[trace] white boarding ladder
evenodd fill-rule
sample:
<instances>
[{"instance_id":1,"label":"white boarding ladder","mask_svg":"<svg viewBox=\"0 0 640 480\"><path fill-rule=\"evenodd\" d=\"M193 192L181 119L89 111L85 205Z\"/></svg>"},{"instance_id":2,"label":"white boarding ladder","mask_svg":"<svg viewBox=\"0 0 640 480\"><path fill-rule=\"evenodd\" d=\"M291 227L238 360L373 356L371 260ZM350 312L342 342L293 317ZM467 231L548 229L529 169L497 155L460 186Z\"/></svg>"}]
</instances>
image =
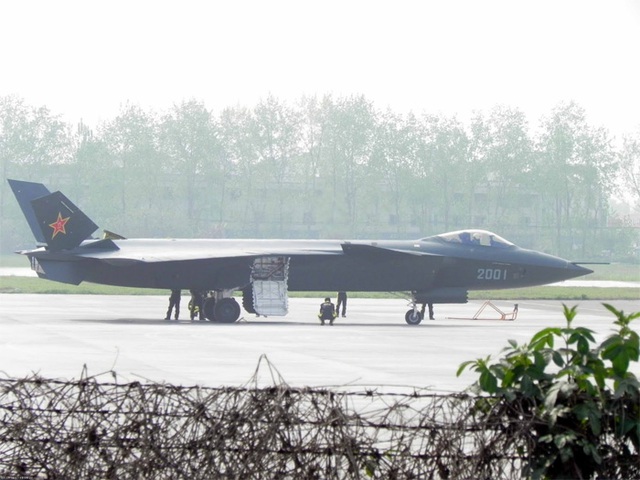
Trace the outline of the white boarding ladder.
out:
<instances>
[{"instance_id":1,"label":"white boarding ladder","mask_svg":"<svg viewBox=\"0 0 640 480\"><path fill-rule=\"evenodd\" d=\"M267 256L256 258L254 261L251 272L251 279L253 294L253 305L257 314L268 316L285 316L288 312L288 295L287 284L288 276L289 258L282 256Z\"/></svg>"}]
</instances>

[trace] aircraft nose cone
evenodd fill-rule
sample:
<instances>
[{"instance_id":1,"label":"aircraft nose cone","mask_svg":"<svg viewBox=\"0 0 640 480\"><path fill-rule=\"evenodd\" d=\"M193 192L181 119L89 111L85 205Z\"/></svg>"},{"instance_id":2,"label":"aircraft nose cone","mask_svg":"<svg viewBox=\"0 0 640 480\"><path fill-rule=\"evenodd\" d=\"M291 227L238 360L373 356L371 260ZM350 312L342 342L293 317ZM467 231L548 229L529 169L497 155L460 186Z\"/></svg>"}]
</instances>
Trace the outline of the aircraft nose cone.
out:
<instances>
[{"instance_id":1,"label":"aircraft nose cone","mask_svg":"<svg viewBox=\"0 0 640 480\"><path fill-rule=\"evenodd\" d=\"M569 263L567 266L568 273L571 275L566 278L574 278L586 275L594 272L593 271L593 270L581 266L574 263Z\"/></svg>"},{"instance_id":2,"label":"aircraft nose cone","mask_svg":"<svg viewBox=\"0 0 640 480\"><path fill-rule=\"evenodd\" d=\"M528 280L534 285L547 284L572 279L593 273L593 271L580 265L558 257L539 253L535 253L533 259L530 273Z\"/></svg>"},{"instance_id":3,"label":"aircraft nose cone","mask_svg":"<svg viewBox=\"0 0 640 480\"><path fill-rule=\"evenodd\" d=\"M551 264L542 267L536 272L537 274L535 278L538 284L546 284L560 282L589 274L593 272L592 270L559 258L553 258Z\"/></svg>"}]
</instances>

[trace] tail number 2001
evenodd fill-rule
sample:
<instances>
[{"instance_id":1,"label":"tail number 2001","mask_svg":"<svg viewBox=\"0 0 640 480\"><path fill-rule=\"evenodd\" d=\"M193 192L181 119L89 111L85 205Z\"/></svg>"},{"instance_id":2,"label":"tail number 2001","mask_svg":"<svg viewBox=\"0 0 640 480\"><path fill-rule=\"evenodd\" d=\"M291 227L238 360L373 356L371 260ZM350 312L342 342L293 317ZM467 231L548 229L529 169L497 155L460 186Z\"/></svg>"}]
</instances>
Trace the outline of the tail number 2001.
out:
<instances>
[{"instance_id":1,"label":"tail number 2001","mask_svg":"<svg viewBox=\"0 0 640 480\"><path fill-rule=\"evenodd\" d=\"M494 281L507 280L507 269L497 269L485 268L481 268L477 270L477 280Z\"/></svg>"}]
</instances>

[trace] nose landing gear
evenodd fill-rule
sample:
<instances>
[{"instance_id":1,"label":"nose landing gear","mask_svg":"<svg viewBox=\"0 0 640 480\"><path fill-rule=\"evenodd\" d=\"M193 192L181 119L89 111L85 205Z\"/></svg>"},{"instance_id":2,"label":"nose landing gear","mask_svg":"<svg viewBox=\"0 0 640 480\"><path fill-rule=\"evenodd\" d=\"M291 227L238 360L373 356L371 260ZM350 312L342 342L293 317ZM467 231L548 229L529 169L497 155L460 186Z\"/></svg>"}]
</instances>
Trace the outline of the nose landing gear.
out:
<instances>
[{"instance_id":1,"label":"nose landing gear","mask_svg":"<svg viewBox=\"0 0 640 480\"><path fill-rule=\"evenodd\" d=\"M420 311L417 305L415 292L412 292L411 298L409 302L411 309L406 312L405 316L405 320L407 324L412 325L419 325L422 321L424 317L424 312Z\"/></svg>"},{"instance_id":2,"label":"nose landing gear","mask_svg":"<svg viewBox=\"0 0 640 480\"><path fill-rule=\"evenodd\" d=\"M407 324L412 325L419 325L423 319L423 315L419 310L418 312L417 306L414 305L414 308L407 311L405 315L405 320Z\"/></svg>"}]
</instances>

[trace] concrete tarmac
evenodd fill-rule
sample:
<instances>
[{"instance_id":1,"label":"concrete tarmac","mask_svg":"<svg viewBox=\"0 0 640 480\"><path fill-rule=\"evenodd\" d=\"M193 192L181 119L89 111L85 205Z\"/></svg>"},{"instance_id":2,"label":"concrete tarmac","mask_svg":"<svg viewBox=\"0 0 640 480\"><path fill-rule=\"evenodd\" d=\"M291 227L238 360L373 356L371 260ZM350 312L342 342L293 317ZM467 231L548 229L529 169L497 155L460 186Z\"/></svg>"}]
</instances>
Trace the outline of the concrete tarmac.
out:
<instances>
[{"instance_id":1,"label":"concrete tarmac","mask_svg":"<svg viewBox=\"0 0 640 480\"><path fill-rule=\"evenodd\" d=\"M119 381L163 381L177 385L230 386L252 385L265 386L281 381L296 387L374 387L381 391L397 391L415 387L441 392L462 391L478 377L470 371L456 378L459 363L491 355L496 360L510 338L522 344L543 327L565 325L561 301L521 301L516 321L500 320L496 310L486 308L480 320L470 320L483 304L477 300L464 305L435 305L435 321L425 320L418 326L408 326L403 319L408 305L404 299L349 299L347 318L338 318L334 326L320 326L316 315L322 299L289 299L289 316L266 318L246 314L236 325L188 321L188 295L183 295L180 321L163 321L169 297L145 296L35 295L4 294L0 297L0 372L7 376L21 378L36 373L46 378L79 379L85 364L89 375L105 374L104 381L113 381L110 371L115 371ZM593 329L599 341L612 333L614 317L597 301L568 301L568 306L578 304L578 315L574 325ZM640 311L640 300L610 302L627 313ZM495 301L495 305L506 314L513 310L513 302ZM633 371L639 375L638 364L633 364Z\"/></svg>"}]
</instances>

